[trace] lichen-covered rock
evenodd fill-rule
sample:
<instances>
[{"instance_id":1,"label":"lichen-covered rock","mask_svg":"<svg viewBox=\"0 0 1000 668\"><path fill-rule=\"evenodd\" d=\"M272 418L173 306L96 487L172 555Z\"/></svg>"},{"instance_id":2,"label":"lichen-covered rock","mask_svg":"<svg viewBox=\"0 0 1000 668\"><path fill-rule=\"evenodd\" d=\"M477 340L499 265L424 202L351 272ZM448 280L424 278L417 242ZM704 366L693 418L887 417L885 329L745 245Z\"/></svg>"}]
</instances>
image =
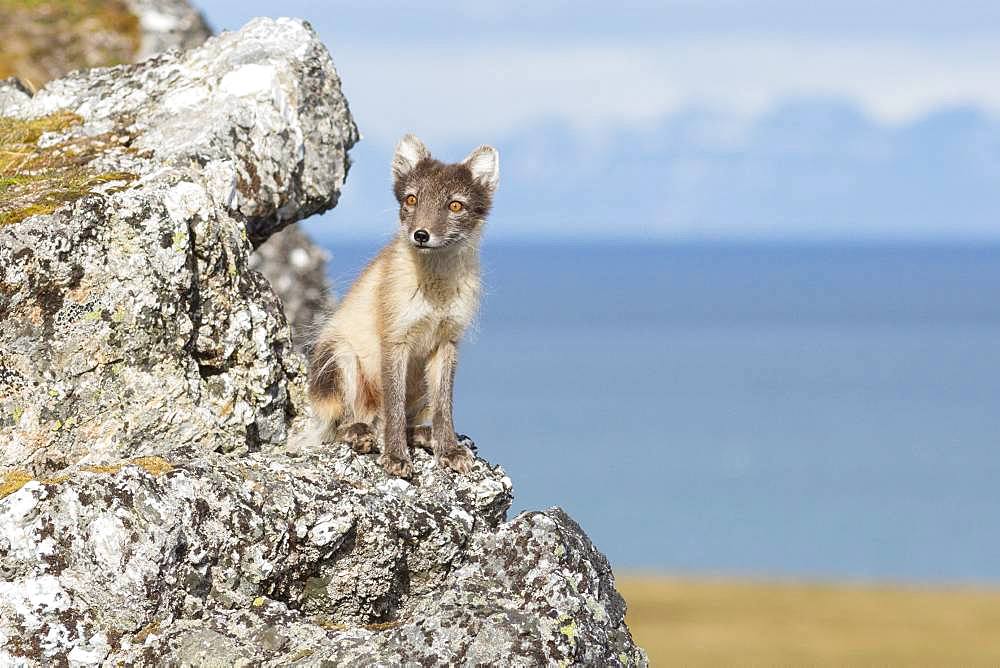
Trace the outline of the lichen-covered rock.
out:
<instances>
[{"instance_id":1,"label":"lichen-covered rock","mask_svg":"<svg viewBox=\"0 0 1000 668\"><path fill-rule=\"evenodd\" d=\"M251 267L265 276L280 299L292 333L293 342L299 351L305 351L310 338L317 315L328 312L333 304L327 273L328 254L297 226L292 225L270 236L251 256ZM184 0L127 0L128 7L138 17L143 42L136 59L142 59L173 48L189 49L200 45L213 34L200 13Z\"/></svg>"},{"instance_id":2,"label":"lichen-covered rock","mask_svg":"<svg viewBox=\"0 0 1000 668\"><path fill-rule=\"evenodd\" d=\"M413 482L389 478L371 455L357 455L345 446L313 446L298 453L255 453L236 460L215 453L173 465L157 458L105 467L74 467L55 479L28 481L0 502L0 665L26 659L41 663L72 655L83 665L202 665L206 660L273 666L298 665L638 665L645 662L623 623L624 604L616 592L608 562L560 509L522 515L504 524L512 487L502 470L478 459L470 475L457 475L436 465L429 453L416 452Z\"/></svg>"},{"instance_id":3,"label":"lichen-covered rock","mask_svg":"<svg viewBox=\"0 0 1000 668\"><path fill-rule=\"evenodd\" d=\"M128 47L114 52L115 62L135 62L172 49L190 49L201 45L213 34L201 14L185 0L91 0L81 3L63 1L40 4L26 0L10 0L8 3L23 26L8 21L0 33L11 32L10 38L0 44L1 77L12 74L32 81L35 87L77 69L112 63L99 59L90 52L112 49L120 42ZM293 226L276 234L251 257L253 268L264 274L281 300L297 348L304 352L316 314L329 311L333 303L326 280L326 253L304 233ZM8 82L0 81L0 116L16 95L30 90L15 78ZM79 24L90 25L84 38L71 34L67 27ZM93 41L95 48L66 48L67 41L84 46ZM96 33L93 25L101 26Z\"/></svg>"},{"instance_id":4,"label":"lichen-covered rock","mask_svg":"<svg viewBox=\"0 0 1000 668\"><path fill-rule=\"evenodd\" d=\"M154 452L175 456L210 451L252 450L285 443L290 419L302 412L303 360L291 348L285 316L264 278L247 268L252 238L260 240L289 223L335 205L347 168L347 151L358 137L329 54L306 23L282 19L254 21L237 33L224 34L189 52L156 57L138 65L83 72L53 82L32 98L8 100L5 113L29 118L69 110L84 120L60 136L42 135L39 144L81 141L97 136L114 139L91 164L95 171L129 174L129 181L111 183L53 213L0 227L0 444L0 466L45 475L82 460L97 463Z\"/></svg>"},{"instance_id":5,"label":"lichen-covered rock","mask_svg":"<svg viewBox=\"0 0 1000 668\"><path fill-rule=\"evenodd\" d=\"M7 108L13 109L22 104L29 99L31 95L30 91L25 84L15 77L0 80L0 116L7 115Z\"/></svg>"}]
</instances>

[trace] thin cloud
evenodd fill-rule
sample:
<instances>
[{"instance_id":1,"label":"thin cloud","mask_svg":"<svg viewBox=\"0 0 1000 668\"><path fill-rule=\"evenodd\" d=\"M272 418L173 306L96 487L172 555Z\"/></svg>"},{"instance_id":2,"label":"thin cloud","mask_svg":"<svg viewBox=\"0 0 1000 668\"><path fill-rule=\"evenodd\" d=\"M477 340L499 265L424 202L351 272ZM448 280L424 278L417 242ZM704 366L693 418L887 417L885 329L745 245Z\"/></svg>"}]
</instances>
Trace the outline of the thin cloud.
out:
<instances>
[{"instance_id":1,"label":"thin cloud","mask_svg":"<svg viewBox=\"0 0 1000 668\"><path fill-rule=\"evenodd\" d=\"M349 95L367 134L383 140L397 135L401 128L417 129L432 138L504 133L540 119L555 118L583 129L640 124L686 108L704 108L751 119L790 98L815 97L841 98L852 102L874 118L889 125L907 122L941 107L971 104L992 112L1000 111L1000 82L994 64L1000 61L1000 43L952 41L923 45L905 41L863 40L816 41L713 37L672 39L658 45L495 45L473 49L445 45L401 49L384 45L344 49L337 54Z\"/></svg>"}]
</instances>

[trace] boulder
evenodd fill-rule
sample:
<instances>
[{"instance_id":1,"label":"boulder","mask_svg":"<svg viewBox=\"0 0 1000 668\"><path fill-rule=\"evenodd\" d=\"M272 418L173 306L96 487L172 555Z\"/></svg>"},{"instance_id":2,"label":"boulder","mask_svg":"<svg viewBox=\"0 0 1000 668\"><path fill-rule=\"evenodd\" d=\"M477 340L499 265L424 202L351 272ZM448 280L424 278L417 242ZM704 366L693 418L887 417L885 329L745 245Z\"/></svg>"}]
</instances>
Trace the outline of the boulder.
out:
<instances>
[{"instance_id":1,"label":"boulder","mask_svg":"<svg viewBox=\"0 0 1000 668\"><path fill-rule=\"evenodd\" d=\"M146 454L251 451L285 443L289 424L303 412L303 360L292 348L281 304L260 274L247 268L253 245L290 223L334 206L345 179L348 150L359 138L328 52L306 23L281 19L255 20L239 32L220 35L196 50L159 56L137 65L81 72L53 82L35 96L6 106L6 114L37 122L60 121L38 138L38 154L49 159L22 184L9 187L0 206L0 221L19 221L0 226L0 443L0 465L43 475L81 461L97 463ZM68 194L34 193L40 171L52 163L63 169L65 154L88 159L77 174L56 173L62 180L90 184L52 212L29 216Z\"/></svg>"},{"instance_id":2,"label":"boulder","mask_svg":"<svg viewBox=\"0 0 1000 668\"><path fill-rule=\"evenodd\" d=\"M89 0L82 4L65 0L40 3L29 0L8 0L5 6L5 20L0 26L0 77L15 75L37 87L77 69L128 62L137 62L169 50L184 50L199 46L213 33L200 13L185 0ZM326 277L327 254L303 232L293 225L270 236L268 243L251 256L252 266L266 277L281 301L293 333L293 343L302 351L307 347L316 314L330 311L333 303L331 289ZM30 93L31 88L18 81L10 84ZM7 104L0 87L0 114Z\"/></svg>"},{"instance_id":3,"label":"boulder","mask_svg":"<svg viewBox=\"0 0 1000 668\"><path fill-rule=\"evenodd\" d=\"M457 475L438 466L427 452L416 452L414 480L389 479L372 455L357 455L345 446L313 446L296 453L254 453L238 459L215 455L174 463L152 456L114 465L75 467L55 478L27 481L0 502L0 663L33 665L63 658L81 665L364 665L642 665L646 659L631 641L609 564L575 523L558 507L504 521L511 499L511 482L501 469L478 459L470 475Z\"/></svg>"}]
</instances>

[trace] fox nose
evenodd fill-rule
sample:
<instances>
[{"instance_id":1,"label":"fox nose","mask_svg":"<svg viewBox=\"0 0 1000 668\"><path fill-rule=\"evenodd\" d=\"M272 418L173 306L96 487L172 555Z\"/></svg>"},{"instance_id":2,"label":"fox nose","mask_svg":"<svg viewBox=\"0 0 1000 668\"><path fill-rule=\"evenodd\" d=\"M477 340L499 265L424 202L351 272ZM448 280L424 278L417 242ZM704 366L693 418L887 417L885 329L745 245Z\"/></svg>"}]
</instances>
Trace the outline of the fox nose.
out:
<instances>
[{"instance_id":1,"label":"fox nose","mask_svg":"<svg viewBox=\"0 0 1000 668\"><path fill-rule=\"evenodd\" d=\"M423 244L428 242L430 238L430 235L428 231L424 229L418 229L413 233L413 237L416 242Z\"/></svg>"}]
</instances>

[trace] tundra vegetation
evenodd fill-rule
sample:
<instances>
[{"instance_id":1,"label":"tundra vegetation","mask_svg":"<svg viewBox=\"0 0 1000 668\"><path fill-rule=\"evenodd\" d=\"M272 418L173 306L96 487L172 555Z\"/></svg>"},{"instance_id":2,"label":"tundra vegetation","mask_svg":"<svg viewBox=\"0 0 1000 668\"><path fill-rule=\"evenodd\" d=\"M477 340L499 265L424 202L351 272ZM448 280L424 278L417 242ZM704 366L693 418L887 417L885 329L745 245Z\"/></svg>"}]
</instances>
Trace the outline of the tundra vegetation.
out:
<instances>
[{"instance_id":1,"label":"tundra vegetation","mask_svg":"<svg viewBox=\"0 0 1000 668\"><path fill-rule=\"evenodd\" d=\"M140 46L141 36L139 20L121 0L0 0L0 79L16 75L31 86L39 87L47 81L77 69L116 65L132 61Z\"/></svg>"}]
</instances>

